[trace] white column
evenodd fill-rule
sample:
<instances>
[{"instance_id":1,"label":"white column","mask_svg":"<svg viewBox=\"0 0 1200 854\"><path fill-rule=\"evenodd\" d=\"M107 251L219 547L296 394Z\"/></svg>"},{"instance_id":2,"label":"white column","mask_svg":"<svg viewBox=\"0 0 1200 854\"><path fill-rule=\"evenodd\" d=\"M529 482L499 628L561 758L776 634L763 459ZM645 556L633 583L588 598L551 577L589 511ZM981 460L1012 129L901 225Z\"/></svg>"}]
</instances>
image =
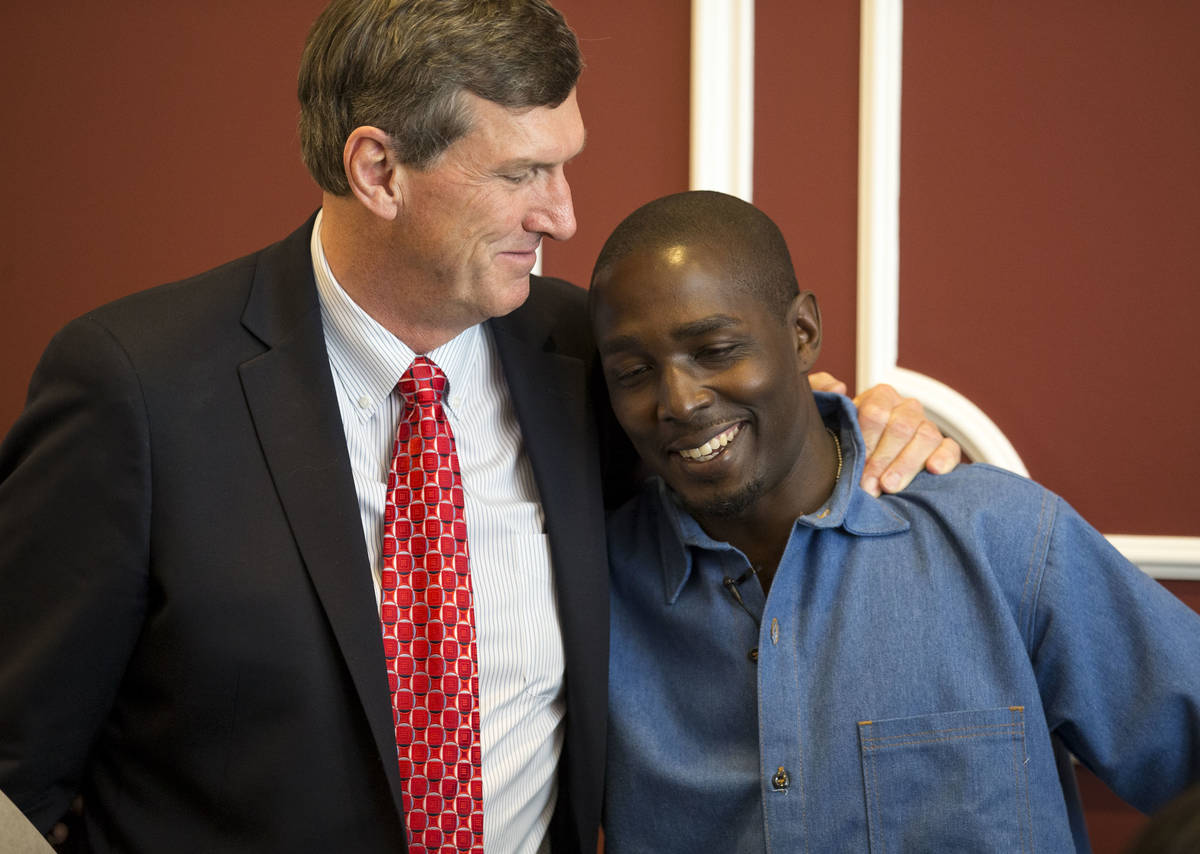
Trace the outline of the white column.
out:
<instances>
[{"instance_id":1,"label":"white column","mask_svg":"<svg viewBox=\"0 0 1200 854\"><path fill-rule=\"evenodd\" d=\"M751 201L753 188L754 0L692 0L692 15L690 188L721 191Z\"/></svg>"}]
</instances>

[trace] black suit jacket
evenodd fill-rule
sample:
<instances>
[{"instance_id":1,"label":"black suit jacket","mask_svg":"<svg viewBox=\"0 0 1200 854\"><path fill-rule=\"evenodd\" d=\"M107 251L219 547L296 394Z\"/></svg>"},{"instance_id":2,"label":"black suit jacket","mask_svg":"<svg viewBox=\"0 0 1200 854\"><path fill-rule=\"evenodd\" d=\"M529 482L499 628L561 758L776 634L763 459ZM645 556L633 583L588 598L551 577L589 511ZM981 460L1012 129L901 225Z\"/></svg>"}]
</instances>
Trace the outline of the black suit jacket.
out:
<instances>
[{"instance_id":1,"label":"black suit jacket","mask_svg":"<svg viewBox=\"0 0 1200 854\"><path fill-rule=\"evenodd\" d=\"M98 851L404 851L401 798L379 625L350 468L325 346L309 251L312 221L278 244L190 280L146 291L96 310L70 324L52 341L32 381L27 407L0 449L0 785L43 830L60 817L74 791L84 791L89 844ZM589 380L593 356L581 291L563 282L535 279L525 306L490 322L545 509L566 658L566 730L553 835L555 851L594 851L601 799L607 669L607 584L598 442Z\"/></svg>"}]
</instances>

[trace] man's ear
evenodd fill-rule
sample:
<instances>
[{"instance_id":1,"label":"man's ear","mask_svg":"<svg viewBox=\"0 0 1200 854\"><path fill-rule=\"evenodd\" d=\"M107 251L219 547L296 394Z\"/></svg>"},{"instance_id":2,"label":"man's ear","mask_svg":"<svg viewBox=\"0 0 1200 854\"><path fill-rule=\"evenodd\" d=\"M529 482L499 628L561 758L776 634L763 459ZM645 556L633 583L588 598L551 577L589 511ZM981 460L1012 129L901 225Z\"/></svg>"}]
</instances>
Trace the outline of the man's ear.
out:
<instances>
[{"instance_id":1,"label":"man's ear","mask_svg":"<svg viewBox=\"0 0 1200 854\"><path fill-rule=\"evenodd\" d=\"M822 329L819 305L814 294L809 291L802 291L794 299L789 310L789 323L795 331L798 358L800 369L807 373L815 364L820 353Z\"/></svg>"},{"instance_id":2,"label":"man's ear","mask_svg":"<svg viewBox=\"0 0 1200 854\"><path fill-rule=\"evenodd\" d=\"M389 135L380 129L372 126L361 126L354 129L347 138L343 151L344 169L353 195L370 211L383 219L394 220L403 206L403 185L404 167L399 163L391 147Z\"/></svg>"}]
</instances>

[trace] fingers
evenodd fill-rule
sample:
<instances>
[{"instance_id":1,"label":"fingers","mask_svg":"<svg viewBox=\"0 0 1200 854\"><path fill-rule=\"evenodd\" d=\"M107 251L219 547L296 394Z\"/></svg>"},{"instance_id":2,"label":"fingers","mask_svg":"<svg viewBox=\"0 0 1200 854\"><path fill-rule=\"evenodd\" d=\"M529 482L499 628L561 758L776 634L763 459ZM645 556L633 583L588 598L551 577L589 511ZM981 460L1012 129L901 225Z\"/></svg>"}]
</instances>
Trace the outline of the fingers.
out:
<instances>
[{"instance_id":1,"label":"fingers","mask_svg":"<svg viewBox=\"0 0 1200 854\"><path fill-rule=\"evenodd\" d=\"M943 439L933 453L925 463L925 468L933 474L944 474L953 470L962 461L962 450L958 442L948 437Z\"/></svg>"},{"instance_id":2,"label":"fingers","mask_svg":"<svg viewBox=\"0 0 1200 854\"><path fill-rule=\"evenodd\" d=\"M912 432L923 417L923 410L915 400L902 398L891 385L880 384L867 389L853 399L858 411L860 427L864 440L866 452L869 458L873 453L896 408L906 403L915 404L917 420L912 423ZM906 410L907 417L912 418L912 407Z\"/></svg>"},{"instance_id":3,"label":"fingers","mask_svg":"<svg viewBox=\"0 0 1200 854\"><path fill-rule=\"evenodd\" d=\"M847 388L846 384L838 380L827 372L821 371L810 374L808 378L811 388L815 391L819 391L830 392L843 395L847 394Z\"/></svg>"},{"instance_id":4,"label":"fingers","mask_svg":"<svg viewBox=\"0 0 1200 854\"><path fill-rule=\"evenodd\" d=\"M878 497L882 489L892 493L903 489L924 466L926 460L938 447L943 437L934 424L924 418L923 408L914 399L901 399L892 410L884 410L869 406L863 412L864 438L868 428L876 438L874 445L867 438L868 456L862 478L863 489Z\"/></svg>"},{"instance_id":5,"label":"fingers","mask_svg":"<svg viewBox=\"0 0 1200 854\"><path fill-rule=\"evenodd\" d=\"M908 486L917 473L928 466L928 460L947 442L957 450L957 443L945 438L933 423L925 420L905 446L897 453L884 470L879 479L879 486L883 491L891 493L899 492ZM886 437L881 443L886 442Z\"/></svg>"},{"instance_id":6,"label":"fingers","mask_svg":"<svg viewBox=\"0 0 1200 854\"><path fill-rule=\"evenodd\" d=\"M867 390L856 400L868 456L863 472L862 487L876 497L883 491L891 493L904 489L922 468L937 474L949 472L961 462L961 448L954 440L944 437L939 428L926 418L921 404L913 398L902 398L891 386L881 385Z\"/></svg>"},{"instance_id":7,"label":"fingers","mask_svg":"<svg viewBox=\"0 0 1200 854\"><path fill-rule=\"evenodd\" d=\"M59 846L66 842L69 836L69 827L63 822L57 822L45 836L47 842L54 846ZM82 815L83 811L83 796L77 795L72 801L70 805L70 812L77 816Z\"/></svg>"}]
</instances>

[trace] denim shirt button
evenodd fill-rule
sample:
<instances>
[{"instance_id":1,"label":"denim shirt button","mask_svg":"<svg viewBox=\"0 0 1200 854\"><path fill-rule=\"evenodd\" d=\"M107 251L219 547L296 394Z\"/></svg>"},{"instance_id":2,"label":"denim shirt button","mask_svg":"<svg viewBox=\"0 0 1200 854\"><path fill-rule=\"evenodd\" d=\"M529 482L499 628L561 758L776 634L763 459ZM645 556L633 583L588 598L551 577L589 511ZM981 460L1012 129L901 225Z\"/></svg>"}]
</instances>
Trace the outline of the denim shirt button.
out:
<instances>
[{"instance_id":1,"label":"denim shirt button","mask_svg":"<svg viewBox=\"0 0 1200 854\"><path fill-rule=\"evenodd\" d=\"M777 645L779 637L779 624L777 619L773 618L771 622L771 628L770 632L773 645Z\"/></svg>"},{"instance_id":2,"label":"denim shirt button","mask_svg":"<svg viewBox=\"0 0 1200 854\"><path fill-rule=\"evenodd\" d=\"M783 766L779 766L777 771L772 779L772 786L777 791L786 790L790 784L790 779L788 774Z\"/></svg>"},{"instance_id":3,"label":"denim shirt button","mask_svg":"<svg viewBox=\"0 0 1200 854\"><path fill-rule=\"evenodd\" d=\"M752 662L758 662L759 652L757 647L750 649L747 655L748 659Z\"/></svg>"}]
</instances>

